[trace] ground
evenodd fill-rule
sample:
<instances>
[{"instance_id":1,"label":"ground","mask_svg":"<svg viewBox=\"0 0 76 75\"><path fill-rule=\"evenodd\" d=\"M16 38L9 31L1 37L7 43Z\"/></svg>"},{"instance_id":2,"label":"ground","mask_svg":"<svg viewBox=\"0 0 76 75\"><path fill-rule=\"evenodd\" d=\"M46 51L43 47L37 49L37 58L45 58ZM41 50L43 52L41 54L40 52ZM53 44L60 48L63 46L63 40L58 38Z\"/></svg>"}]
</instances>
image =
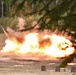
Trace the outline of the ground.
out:
<instances>
[{"instance_id":1,"label":"ground","mask_svg":"<svg viewBox=\"0 0 76 75\"><path fill-rule=\"evenodd\" d=\"M76 73L70 72L62 72L64 71L59 72L55 72L55 65L56 67L57 63L51 63L37 62L0 62L0 75L72 75ZM44 65L46 66L46 71L41 71L41 66Z\"/></svg>"},{"instance_id":2,"label":"ground","mask_svg":"<svg viewBox=\"0 0 76 75\"><path fill-rule=\"evenodd\" d=\"M65 71L65 72L61 70L60 72L55 72L56 65L57 66L59 66L59 63L44 62L30 61L23 61L13 60L8 57L0 57L0 75L76 75L75 73L70 71L70 70ZM5 44L5 42L6 36L4 34L0 34L0 51L2 49ZM41 70L41 66L45 66L46 70L44 71Z\"/></svg>"}]
</instances>

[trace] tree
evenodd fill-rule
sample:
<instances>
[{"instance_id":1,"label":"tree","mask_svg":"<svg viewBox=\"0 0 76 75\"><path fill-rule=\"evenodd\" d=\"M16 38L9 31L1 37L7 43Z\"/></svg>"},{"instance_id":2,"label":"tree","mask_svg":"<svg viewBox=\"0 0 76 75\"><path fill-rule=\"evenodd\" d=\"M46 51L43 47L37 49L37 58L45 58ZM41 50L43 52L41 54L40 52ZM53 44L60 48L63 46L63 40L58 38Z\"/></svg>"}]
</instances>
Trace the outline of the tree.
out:
<instances>
[{"instance_id":1,"label":"tree","mask_svg":"<svg viewBox=\"0 0 76 75\"><path fill-rule=\"evenodd\" d=\"M75 5L76 1L74 0L48 0L48 2L45 1L47 0L32 0L28 1L29 0L22 0L19 4L19 0L12 0L12 5L16 5L15 14L16 16L16 12L17 13L23 9L23 8L28 9L29 9L33 7L33 9L35 9L35 11L32 11L32 9L31 10L31 12L23 14L26 15L36 14L36 13L43 16L41 18L40 16L39 22L40 20L41 24L40 28L42 29L46 28L47 29L54 29L52 28L57 29L53 27L56 27L60 30L65 30L65 32L68 28L70 32L71 30L76 31L75 27L76 25L75 26L76 22L76 16L75 18L76 14L76 3ZM24 5L27 1L28 4L26 7ZM30 5L30 8L28 7L29 8L25 8L29 5ZM38 6L36 7L33 6Z\"/></svg>"}]
</instances>

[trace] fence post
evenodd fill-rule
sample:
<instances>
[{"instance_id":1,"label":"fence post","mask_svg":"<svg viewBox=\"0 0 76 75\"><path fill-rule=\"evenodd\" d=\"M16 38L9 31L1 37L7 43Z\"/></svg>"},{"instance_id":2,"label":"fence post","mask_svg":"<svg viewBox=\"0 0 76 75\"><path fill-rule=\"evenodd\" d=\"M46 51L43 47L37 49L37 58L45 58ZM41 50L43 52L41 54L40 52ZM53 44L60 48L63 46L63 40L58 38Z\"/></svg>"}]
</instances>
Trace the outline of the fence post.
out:
<instances>
[{"instance_id":1,"label":"fence post","mask_svg":"<svg viewBox=\"0 0 76 75\"><path fill-rule=\"evenodd\" d=\"M46 71L46 66L42 65L41 67L41 71Z\"/></svg>"}]
</instances>

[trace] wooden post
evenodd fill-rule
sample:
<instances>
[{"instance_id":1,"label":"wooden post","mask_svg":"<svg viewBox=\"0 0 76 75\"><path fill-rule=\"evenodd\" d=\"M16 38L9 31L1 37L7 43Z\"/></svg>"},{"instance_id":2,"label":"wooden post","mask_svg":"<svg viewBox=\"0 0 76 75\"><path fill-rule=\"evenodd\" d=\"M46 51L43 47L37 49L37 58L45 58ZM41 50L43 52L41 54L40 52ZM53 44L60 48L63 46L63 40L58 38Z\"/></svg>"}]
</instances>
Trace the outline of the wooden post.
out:
<instances>
[{"instance_id":1,"label":"wooden post","mask_svg":"<svg viewBox=\"0 0 76 75\"><path fill-rule=\"evenodd\" d=\"M41 67L41 71L46 71L46 66L42 65Z\"/></svg>"},{"instance_id":2,"label":"wooden post","mask_svg":"<svg viewBox=\"0 0 76 75\"><path fill-rule=\"evenodd\" d=\"M71 72L76 72L76 67L71 67Z\"/></svg>"},{"instance_id":3,"label":"wooden post","mask_svg":"<svg viewBox=\"0 0 76 75\"><path fill-rule=\"evenodd\" d=\"M61 67L57 66L56 65L55 72L60 72L60 68Z\"/></svg>"}]
</instances>

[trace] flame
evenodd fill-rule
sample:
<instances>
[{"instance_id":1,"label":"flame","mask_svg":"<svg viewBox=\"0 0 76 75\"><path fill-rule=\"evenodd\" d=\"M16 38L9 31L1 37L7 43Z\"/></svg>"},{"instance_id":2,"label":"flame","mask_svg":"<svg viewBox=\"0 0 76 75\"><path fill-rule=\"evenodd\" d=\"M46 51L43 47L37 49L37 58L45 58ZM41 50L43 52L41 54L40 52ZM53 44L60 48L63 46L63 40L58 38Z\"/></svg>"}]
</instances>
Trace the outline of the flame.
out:
<instances>
[{"instance_id":1,"label":"flame","mask_svg":"<svg viewBox=\"0 0 76 75\"><path fill-rule=\"evenodd\" d=\"M47 56L51 58L52 57L56 58L59 57L64 57L69 56L69 55L74 53L75 50L73 46L71 45L73 45L71 41L67 39L63 36L61 36L54 34L42 34L33 32L29 33L25 34L27 33L21 33L23 32L19 33L19 35L17 35L18 33L16 35L12 36L7 39L6 39L5 43L6 43L5 47L2 48L4 49L0 51L3 53L13 53L21 55L19 54L24 55L25 55L25 56L30 54L32 58L32 56L35 56L37 57L40 56L38 57L43 56Z\"/></svg>"}]
</instances>

